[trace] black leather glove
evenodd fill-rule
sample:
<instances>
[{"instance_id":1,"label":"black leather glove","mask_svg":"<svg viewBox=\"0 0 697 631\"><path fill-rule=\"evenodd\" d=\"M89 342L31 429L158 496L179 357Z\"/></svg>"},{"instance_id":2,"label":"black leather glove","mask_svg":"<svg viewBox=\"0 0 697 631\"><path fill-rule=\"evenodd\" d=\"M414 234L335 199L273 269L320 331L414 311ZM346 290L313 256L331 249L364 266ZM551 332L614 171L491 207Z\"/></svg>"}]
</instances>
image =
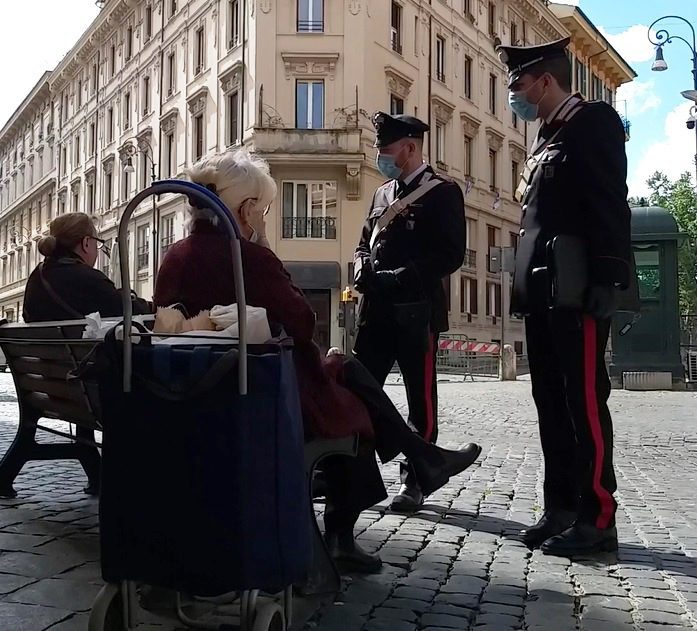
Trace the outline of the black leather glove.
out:
<instances>
[{"instance_id":1,"label":"black leather glove","mask_svg":"<svg viewBox=\"0 0 697 631\"><path fill-rule=\"evenodd\" d=\"M379 294L384 297L392 297L400 290L401 286L397 273L393 270L381 270L383 271L374 272L370 281L370 289L375 293Z\"/></svg>"},{"instance_id":2,"label":"black leather glove","mask_svg":"<svg viewBox=\"0 0 697 631\"><path fill-rule=\"evenodd\" d=\"M373 274L370 262L366 261L354 272L354 285L356 289L362 293L366 293L369 289L371 277Z\"/></svg>"},{"instance_id":3,"label":"black leather glove","mask_svg":"<svg viewBox=\"0 0 697 631\"><path fill-rule=\"evenodd\" d=\"M596 319L601 320L612 318L618 307L617 291L615 287L610 285L594 285L589 287L586 293L584 308L584 312Z\"/></svg>"}]
</instances>

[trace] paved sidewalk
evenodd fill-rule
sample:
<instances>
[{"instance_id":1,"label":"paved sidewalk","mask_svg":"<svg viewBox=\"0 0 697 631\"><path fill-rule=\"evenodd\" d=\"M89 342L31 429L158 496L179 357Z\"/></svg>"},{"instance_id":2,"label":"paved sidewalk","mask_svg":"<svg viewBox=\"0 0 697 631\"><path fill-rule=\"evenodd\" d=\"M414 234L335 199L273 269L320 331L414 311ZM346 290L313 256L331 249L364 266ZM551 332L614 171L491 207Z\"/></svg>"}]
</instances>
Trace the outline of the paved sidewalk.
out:
<instances>
[{"instance_id":1,"label":"paved sidewalk","mask_svg":"<svg viewBox=\"0 0 697 631\"><path fill-rule=\"evenodd\" d=\"M619 555L570 561L529 552L515 537L520 526L534 522L541 505L541 459L528 381L502 384L484 380L475 383L446 378L440 385L441 443L453 447L475 438L485 446L480 462L433 496L421 512L409 518L388 513L383 505L365 513L360 522L362 545L381 554L386 566L380 575L348 578L340 602L319 613L309 628L331 631L400 631L473 628L500 631L518 629L554 631L580 630L599 631L697 629L697 512L695 494L697 475L697 393L614 393L610 404L615 416L620 545ZM74 631L86 629L87 613L99 586L97 503L81 494L84 478L77 464L35 464L27 466L15 485L20 494L17 500L0 500L0 629L18 631ZM0 454L14 435L17 411L10 376L0 374ZM397 466L393 463L383 468L390 494L397 489ZM402 385L388 385L388 391L402 409L405 403ZM151 621L140 628L164 631L175 627Z\"/></svg>"}]
</instances>

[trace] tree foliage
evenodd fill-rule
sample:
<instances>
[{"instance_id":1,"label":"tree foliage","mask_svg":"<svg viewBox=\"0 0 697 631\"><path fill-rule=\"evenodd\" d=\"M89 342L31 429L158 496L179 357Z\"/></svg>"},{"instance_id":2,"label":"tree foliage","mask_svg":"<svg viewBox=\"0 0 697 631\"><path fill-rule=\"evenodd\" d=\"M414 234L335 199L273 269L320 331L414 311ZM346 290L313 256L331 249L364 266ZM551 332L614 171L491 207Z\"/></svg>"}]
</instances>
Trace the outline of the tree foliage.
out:
<instances>
[{"instance_id":1,"label":"tree foliage","mask_svg":"<svg viewBox=\"0 0 697 631\"><path fill-rule=\"evenodd\" d=\"M664 173L657 171L646 182L652 192L648 201L651 206L659 206L668 210L675 218L680 232L686 235L679 249L679 279L680 309L682 314L697 314L697 192L693 184L691 174L687 172L682 174L677 180L671 181ZM645 205L632 202L641 201L633 199L629 201L635 205Z\"/></svg>"}]
</instances>

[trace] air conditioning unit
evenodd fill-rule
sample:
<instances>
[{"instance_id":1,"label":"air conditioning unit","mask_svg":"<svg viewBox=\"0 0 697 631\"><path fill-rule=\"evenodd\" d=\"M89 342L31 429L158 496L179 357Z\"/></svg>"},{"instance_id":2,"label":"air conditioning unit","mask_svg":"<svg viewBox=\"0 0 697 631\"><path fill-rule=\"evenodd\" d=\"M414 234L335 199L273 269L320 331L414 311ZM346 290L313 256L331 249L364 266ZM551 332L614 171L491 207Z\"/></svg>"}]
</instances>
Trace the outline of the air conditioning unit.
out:
<instances>
[{"instance_id":1,"label":"air conditioning unit","mask_svg":"<svg viewBox=\"0 0 697 631\"><path fill-rule=\"evenodd\" d=\"M693 351L688 351L687 356L687 365L688 381L693 382L697 382L697 350Z\"/></svg>"}]
</instances>

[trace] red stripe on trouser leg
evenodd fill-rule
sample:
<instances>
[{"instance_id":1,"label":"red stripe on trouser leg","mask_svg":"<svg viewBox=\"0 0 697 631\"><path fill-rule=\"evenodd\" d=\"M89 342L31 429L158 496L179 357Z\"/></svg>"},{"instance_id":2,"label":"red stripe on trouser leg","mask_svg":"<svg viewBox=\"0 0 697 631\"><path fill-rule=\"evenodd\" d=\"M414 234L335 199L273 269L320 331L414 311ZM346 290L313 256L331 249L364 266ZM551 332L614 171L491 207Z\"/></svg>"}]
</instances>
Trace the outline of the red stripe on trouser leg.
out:
<instances>
[{"instance_id":1,"label":"red stripe on trouser leg","mask_svg":"<svg viewBox=\"0 0 697 631\"><path fill-rule=\"evenodd\" d=\"M584 380L586 411L587 417L591 432L595 454L592 482L592 487L598 501L600 509L596 522L596 527L603 529L608 527L614 511L614 504L611 494L602 486L601 479L604 458L605 446L602 431L598 406L596 385L597 365L597 329L595 320L588 316L584 316L583 327L584 353Z\"/></svg>"},{"instance_id":2,"label":"red stripe on trouser leg","mask_svg":"<svg viewBox=\"0 0 697 631\"><path fill-rule=\"evenodd\" d=\"M434 368L433 355L434 350L433 345L434 341L433 336L429 334L428 350L425 354L424 381L425 394L424 398L425 406L425 418L426 422L423 437L425 441L430 442L433 434L434 424L433 397L432 395L433 389Z\"/></svg>"}]
</instances>

